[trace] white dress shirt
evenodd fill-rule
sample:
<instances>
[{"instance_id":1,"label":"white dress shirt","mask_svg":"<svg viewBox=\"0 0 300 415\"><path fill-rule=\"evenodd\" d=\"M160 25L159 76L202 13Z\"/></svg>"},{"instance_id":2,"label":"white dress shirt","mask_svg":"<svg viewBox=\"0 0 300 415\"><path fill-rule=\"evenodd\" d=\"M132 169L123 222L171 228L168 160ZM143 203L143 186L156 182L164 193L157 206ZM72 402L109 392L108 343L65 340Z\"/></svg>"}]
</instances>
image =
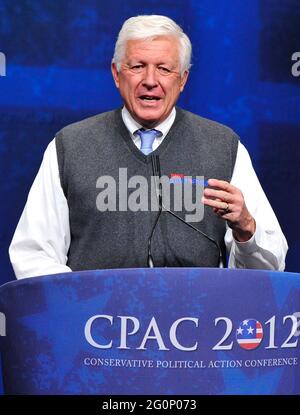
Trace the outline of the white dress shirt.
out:
<instances>
[{"instance_id":1,"label":"white dress shirt","mask_svg":"<svg viewBox=\"0 0 300 415\"><path fill-rule=\"evenodd\" d=\"M27 201L13 237L9 250L10 258L16 277L20 278L68 272L72 271L66 264L70 241L69 213L67 201L61 187L57 159L55 140L52 140L45 151L42 163L29 193ZM236 161L232 177L231 183L242 191L247 208L256 221L256 232L248 242L238 242L233 238L231 229L227 226L225 237L225 242L229 258L228 267L235 268L270 269L283 271L285 267L285 258L288 246L276 217L262 189L251 163L250 157L245 147L239 142ZM135 121L124 106L122 113L122 118L131 135L134 143L139 149L141 144L140 139L134 132L142 126ZM160 145L175 120L176 112L175 107L166 120L154 128L162 132L162 136L155 139L153 146L153 151Z\"/></svg>"}]
</instances>

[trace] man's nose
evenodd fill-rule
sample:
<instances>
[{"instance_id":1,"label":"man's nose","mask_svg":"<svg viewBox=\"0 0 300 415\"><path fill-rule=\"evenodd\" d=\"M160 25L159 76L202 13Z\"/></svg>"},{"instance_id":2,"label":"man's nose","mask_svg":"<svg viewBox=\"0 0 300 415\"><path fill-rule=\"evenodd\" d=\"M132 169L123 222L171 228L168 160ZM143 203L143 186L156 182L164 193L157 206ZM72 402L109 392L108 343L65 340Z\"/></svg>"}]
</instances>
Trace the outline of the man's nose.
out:
<instances>
[{"instance_id":1,"label":"man's nose","mask_svg":"<svg viewBox=\"0 0 300 415\"><path fill-rule=\"evenodd\" d=\"M148 88L153 88L157 86L158 85L157 76L157 72L155 67L153 66L147 66L145 69L143 83L143 85L147 87Z\"/></svg>"}]
</instances>

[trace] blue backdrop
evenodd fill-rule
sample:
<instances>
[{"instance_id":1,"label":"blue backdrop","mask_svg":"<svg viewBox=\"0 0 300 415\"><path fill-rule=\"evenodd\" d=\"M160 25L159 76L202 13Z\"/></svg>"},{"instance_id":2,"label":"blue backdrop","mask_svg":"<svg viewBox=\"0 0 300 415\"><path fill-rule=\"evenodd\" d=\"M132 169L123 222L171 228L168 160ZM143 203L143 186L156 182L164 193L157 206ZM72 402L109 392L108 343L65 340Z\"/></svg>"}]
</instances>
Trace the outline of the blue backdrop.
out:
<instances>
[{"instance_id":1,"label":"blue backdrop","mask_svg":"<svg viewBox=\"0 0 300 415\"><path fill-rule=\"evenodd\" d=\"M298 208L300 129L300 78L292 75L292 54L300 49L300 0L253 0L246 2L242 0L137 0L116 0L112 3L102 0L69 1L41 0L0 0L0 51L6 55L6 76L0 77L0 115L1 193L0 218L1 222L0 283L14 279L7 252L9 244L46 146L62 126L91 115L118 107L121 102L110 73L110 65L115 39L123 21L134 14L165 14L175 19L189 35L194 46L193 65L188 85L181 98L180 105L189 110L226 124L235 129L250 152L258 175L283 228L290 246L287 262L287 271L299 271L300 230Z\"/></svg>"}]
</instances>

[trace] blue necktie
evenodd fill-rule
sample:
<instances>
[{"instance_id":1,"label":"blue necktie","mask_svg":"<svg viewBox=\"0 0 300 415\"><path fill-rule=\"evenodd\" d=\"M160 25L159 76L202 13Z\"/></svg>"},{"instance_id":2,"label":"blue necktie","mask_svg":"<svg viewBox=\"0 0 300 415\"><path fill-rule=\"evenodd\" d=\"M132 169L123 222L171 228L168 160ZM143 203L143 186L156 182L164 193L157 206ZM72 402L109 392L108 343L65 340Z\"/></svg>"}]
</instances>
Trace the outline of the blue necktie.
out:
<instances>
[{"instance_id":1,"label":"blue necktie","mask_svg":"<svg viewBox=\"0 0 300 415\"><path fill-rule=\"evenodd\" d=\"M159 131L154 129L148 130L140 129L136 131L136 134L138 134L141 140L141 146L140 150L146 155L147 155L153 151L152 146L155 139L155 138L160 136L163 134Z\"/></svg>"}]
</instances>

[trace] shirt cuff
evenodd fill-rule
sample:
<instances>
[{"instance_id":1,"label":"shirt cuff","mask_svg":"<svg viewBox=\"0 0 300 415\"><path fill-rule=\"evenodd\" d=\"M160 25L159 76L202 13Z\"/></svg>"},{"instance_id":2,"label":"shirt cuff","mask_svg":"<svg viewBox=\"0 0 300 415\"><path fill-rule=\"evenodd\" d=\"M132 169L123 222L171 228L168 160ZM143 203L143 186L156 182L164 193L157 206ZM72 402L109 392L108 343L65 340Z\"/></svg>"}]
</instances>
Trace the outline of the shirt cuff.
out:
<instances>
[{"instance_id":1,"label":"shirt cuff","mask_svg":"<svg viewBox=\"0 0 300 415\"><path fill-rule=\"evenodd\" d=\"M245 242L243 242L237 241L233 236L233 240L235 245L235 251L236 255L251 255L259 250L260 241L262 241L263 237L263 232L261 228L257 222L256 223L256 228L255 232L249 240Z\"/></svg>"}]
</instances>

